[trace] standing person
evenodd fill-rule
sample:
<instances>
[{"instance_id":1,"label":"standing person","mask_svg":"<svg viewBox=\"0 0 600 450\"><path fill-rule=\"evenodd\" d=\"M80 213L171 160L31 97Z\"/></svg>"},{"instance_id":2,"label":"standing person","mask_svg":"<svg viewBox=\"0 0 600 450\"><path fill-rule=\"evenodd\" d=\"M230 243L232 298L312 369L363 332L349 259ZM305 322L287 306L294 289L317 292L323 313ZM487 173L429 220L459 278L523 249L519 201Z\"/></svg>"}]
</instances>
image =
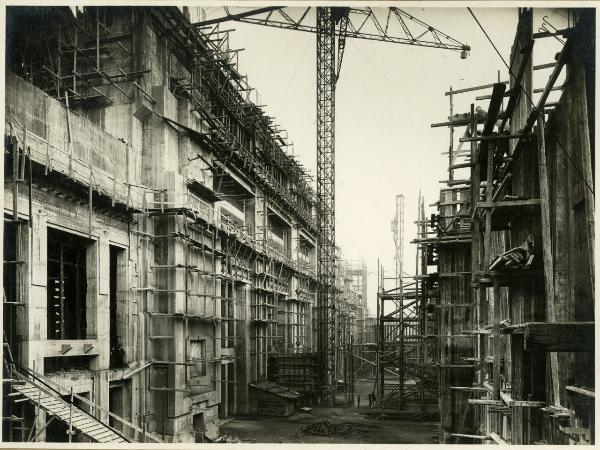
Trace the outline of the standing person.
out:
<instances>
[{"instance_id":1,"label":"standing person","mask_svg":"<svg viewBox=\"0 0 600 450\"><path fill-rule=\"evenodd\" d=\"M360 395L358 395L357 400L357 406L360 407Z\"/></svg>"}]
</instances>

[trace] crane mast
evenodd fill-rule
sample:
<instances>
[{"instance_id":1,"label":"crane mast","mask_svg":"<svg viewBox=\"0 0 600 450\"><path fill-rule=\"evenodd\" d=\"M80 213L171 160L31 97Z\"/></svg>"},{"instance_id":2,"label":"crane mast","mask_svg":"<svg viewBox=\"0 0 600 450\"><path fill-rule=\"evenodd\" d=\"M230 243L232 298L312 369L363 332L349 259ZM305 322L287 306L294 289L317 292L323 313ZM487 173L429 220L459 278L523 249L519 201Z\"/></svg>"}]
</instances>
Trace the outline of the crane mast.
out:
<instances>
[{"instance_id":1,"label":"crane mast","mask_svg":"<svg viewBox=\"0 0 600 450\"><path fill-rule=\"evenodd\" d=\"M317 7L317 40L316 44L317 62L317 196L317 219L318 241L317 258L318 289L317 298L318 326L318 356L321 388L325 391L325 397L333 400L334 393L335 363L335 245L335 88L336 84L335 61L335 30L336 22L331 7Z\"/></svg>"}]
</instances>

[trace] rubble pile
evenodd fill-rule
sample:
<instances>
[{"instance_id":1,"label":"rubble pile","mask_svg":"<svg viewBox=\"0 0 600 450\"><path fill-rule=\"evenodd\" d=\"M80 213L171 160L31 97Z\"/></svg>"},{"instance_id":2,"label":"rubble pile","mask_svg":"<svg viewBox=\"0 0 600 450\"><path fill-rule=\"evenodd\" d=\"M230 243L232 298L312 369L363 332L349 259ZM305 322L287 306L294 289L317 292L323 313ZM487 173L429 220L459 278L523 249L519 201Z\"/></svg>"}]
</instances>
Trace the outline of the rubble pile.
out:
<instances>
[{"instance_id":1,"label":"rubble pile","mask_svg":"<svg viewBox=\"0 0 600 450\"><path fill-rule=\"evenodd\" d=\"M339 434L362 433L368 432L367 430L358 426L355 424L347 423L337 424L333 423L328 420L314 423L302 428L302 431L307 434L322 436L327 436Z\"/></svg>"}]
</instances>

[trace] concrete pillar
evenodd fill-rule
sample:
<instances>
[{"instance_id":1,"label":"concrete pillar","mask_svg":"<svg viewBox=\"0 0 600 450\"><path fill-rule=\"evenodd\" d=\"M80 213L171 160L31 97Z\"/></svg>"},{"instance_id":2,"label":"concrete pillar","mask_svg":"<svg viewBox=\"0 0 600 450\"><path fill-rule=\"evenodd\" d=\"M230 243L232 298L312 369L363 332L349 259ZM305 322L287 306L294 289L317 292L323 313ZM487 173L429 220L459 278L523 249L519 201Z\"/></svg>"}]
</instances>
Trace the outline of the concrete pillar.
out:
<instances>
[{"instance_id":1,"label":"concrete pillar","mask_svg":"<svg viewBox=\"0 0 600 450\"><path fill-rule=\"evenodd\" d=\"M227 417L229 412L228 409L228 382L227 384L229 372L227 363L220 364L221 372L221 382L219 387L221 392L220 410L221 412L220 417Z\"/></svg>"},{"instance_id":2,"label":"concrete pillar","mask_svg":"<svg viewBox=\"0 0 600 450\"><path fill-rule=\"evenodd\" d=\"M109 368L110 356L110 347L109 328L110 324L109 307L109 294L110 290L109 277L110 254L108 240L105 236L101 236L98 240L89 246L86 252L87 290L86 306L87 328L87 337L96 339L99 352L98 356L94 358L90 368L94 370L103 370Z\"/></svg>"},{"instance_id":3,"label":"concrete pillar","mask_svg":"<svg viewBox=\"0 0 600 450\"><path fill-rule=\"evenodd\" d=\"M17 325L22 332L21 339L21 362L30 368L35 368L36 372L44 374L44 360L41 342L47 340L47 226L46 217L38 211L31 218L31 230L26 223L18 226L17 231L20 235L21 249L20 247L21 258L26 258L29 263L21 265L21 284L29 289L24 289L24 298L20 299L27 305L17 309ZM35 424L37 430L42 429L46 421L46 412L40 411ZM46 435L43 431L35 441L40 442L45 441ZM28 237L31 232L31 241Z\"/></svg>"},{"instance_id":4,"label":"concrete pillar","mask_svg":"<svg viewBox=\"0 0 600 450\"><path fill-rule=\"evenodd\" d=\"M22 300L27 306L17 308L17 325L22 332L21 355L21 360L28 368L33 368L41 374L44 370L42 341L47 341L47 227L46 218L39 213L33 215L32 230L25 223L17 227L17 231L20 235L21 249L21 258L27 259L29 264L21 264L21 285L28 288L22 290L23 296ZM29 236L31 232L31 249L28 250Z\"/></svg>"},{"instance_id":5,"label":"concrete pillar","mask_svg":"<svg viewBox=\"0 0 600 450\"><path fill-rule=\"evenodd\" d=\"M172 324L172 332L174 337L170 343L172 346L172 360L179 362L185 362L187 358L186 351L187 346L186 343L188 336L185 335L185 325L183 320L173 319ZM171 269L163 272L169 276L168 289L178 291L183 291L186 287L186 271L182 269ZM185 250L183 241L173 239L170 240L168 264L185 264ZM173 416L180 416L189 412L189 407L186 411L183 400L184 394L181 392L175 392L173 396L174 401L170 403L169 414ZM174 302L174 307L173 312L183 313L187 312L185 308L186 296L185 292L176 292L167 294L170 300ZM173 369L174 377L174 386L177 388L185 388L186 372L186 366L182 365L175 365ZM171 225L177 229L177 221L185 219L177 217Z\"/></svg>"},{"instance_id":6,"label":"concrete pillar","mask_svg":"<svg viewBox=\"0 0 600 450\"><path fill-rule=\"evenodd\" d=\"M250 360L251 338L251 285L245 285L243 291L243 301L239 302L238 308L243 310L239 310L239 317L244 317L245 319L237 324L236 354L237 358L235 365L236 374L235 378L237 383L235 386L236 393L236 414L247 414L249 410L248 397L248 383L250 382L251 370Z\"/></svg>"}]
</instances>

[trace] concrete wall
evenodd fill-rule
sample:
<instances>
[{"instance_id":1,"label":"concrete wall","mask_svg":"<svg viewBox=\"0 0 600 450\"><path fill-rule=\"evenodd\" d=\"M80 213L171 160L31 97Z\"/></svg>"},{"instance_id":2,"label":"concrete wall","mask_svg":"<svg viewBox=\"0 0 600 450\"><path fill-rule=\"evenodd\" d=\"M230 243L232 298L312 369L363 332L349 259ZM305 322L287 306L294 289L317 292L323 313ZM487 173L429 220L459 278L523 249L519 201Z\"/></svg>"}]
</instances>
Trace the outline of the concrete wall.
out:
<instances>
[{"instance_id":1,"label":"concrete wall","mask_svg":"<svg viewBox=\"0 0 600 450\"><path fill-rule=\"evenodd\" d=\"M191 197L185 179L195 179L212 190L214 174L196 154L211 162L217 156L187 133L166 122L157 113L202 133L209 127L192 108L191 102L171 93L169 76L188 77L189 73L168 48L167 39L150 24L149 14L137 14L131 30L137 64L150 70L137 80L148 96L128 82L120 84L128 96L109 85L99 88L114 102L103 106L80 106L73 111L13 73L7 73L6 97L9 122L6 135L25 136L36 171L30 218L27 191L21 187L18 199L19 215L33 226L19 226L21 253L29 256L19 282L24 285L21 297L26 305L18 311L21 363L43 374L45 357L84 355L84 346L91 344L89 369L47 374L55 383L85 394L102 408L97 417L107 422L111 386L124 385L118 408L137 426L174 442L193 442L200 431L213 438L218 435L219 416L248 412L248 383L267 375L267 356L252 354L257 328L252 321L251 305L266 292L275 299L276 308L294 312L269 326L268 336L281 334L278 327L287 328L290 345L298 339L297 312L301 309L307 313L306 344L311 345L311 303L284 303L297 297L298 279L315 276L297 272L296 238L302 230L305 238L313 240L287 209L275 201L242 168L224 170L253 195L242 218L248 230L228 229L210 200ZM49 226L87 238L87 337L81 340L47 341L47 231ZM293 251L286 258L266 246L266 214L269 209L290 225L287 246ZM118 260L117 321L110 321L110 246L116 246L123 252ZM110 367L110 326L117 326L124 352L124 367ZM191 376L192 341L205 341L205 375ZM233 326L222 326L219 322L225 295L233 297ZM5 186L5 213L12 214L12 190ZM263 340L260 351L271 352L284 345ZM227 346L222 334L227 329L235 330L235 343ZM196 414L203 414L204 430L193 429ZM102 68L108 73L116 72L116 65L104 60ZM151 361L166 361L164 375L157 364L142 368ZM94 198L90 215L87 194L91 183ZM177 214L157 214L160 207L179 210ZM275 275L267 282L254 275L258 272ZM198 206L203 210L194 220L180 212L199 214ZM234 288L226 292L224 276ZM63 343L73 347L63 356Z\"/></svg>"}]
</instances>

